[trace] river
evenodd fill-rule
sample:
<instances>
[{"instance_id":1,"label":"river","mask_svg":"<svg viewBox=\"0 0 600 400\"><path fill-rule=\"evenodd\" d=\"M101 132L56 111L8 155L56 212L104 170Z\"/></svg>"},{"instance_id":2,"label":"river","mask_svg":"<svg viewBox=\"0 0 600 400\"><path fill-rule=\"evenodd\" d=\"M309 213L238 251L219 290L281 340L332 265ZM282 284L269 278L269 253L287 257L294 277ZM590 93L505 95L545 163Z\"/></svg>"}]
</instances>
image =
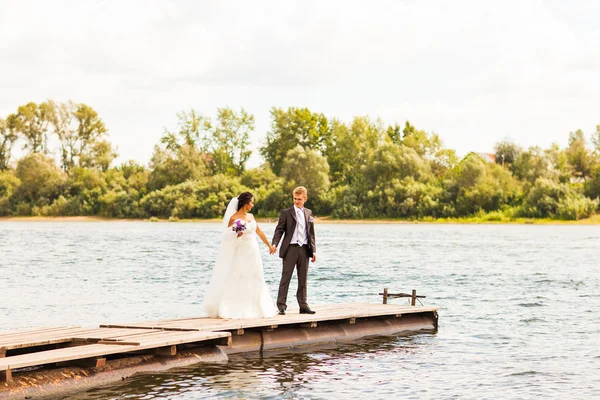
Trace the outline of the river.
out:
<instances>
[{"instance_id":1,"label":"river","mask_svg":"<svg viewBox=\"0 0 600 400\"><path fill-rule=\"evenodd\" d=\"M424 304L441 306L438 332L372 339L307 349L231 357L227 364L200 365L159 373L137 375L121 383L71 395L63 399L316 398L446 398L469 399L492 398L590 398L600 396L600 319L596 314L600 308L600 226L542 225L362 224L317 224L318 261L309 271L309 304L382 301L378 294L385 286L392 292L416 290L427 297ZM0 331L50 325L80 325L84 326L193 316L197 314L218 247L220 224L201 223L2 221L0 227ZM265 277L275 299L281 269L280 258L269 255L262 243ZM263 222L262 228L270 238L275 224ZM289 305L294 307L295 277L290 287Z\"/></svg>"}]
</instances>

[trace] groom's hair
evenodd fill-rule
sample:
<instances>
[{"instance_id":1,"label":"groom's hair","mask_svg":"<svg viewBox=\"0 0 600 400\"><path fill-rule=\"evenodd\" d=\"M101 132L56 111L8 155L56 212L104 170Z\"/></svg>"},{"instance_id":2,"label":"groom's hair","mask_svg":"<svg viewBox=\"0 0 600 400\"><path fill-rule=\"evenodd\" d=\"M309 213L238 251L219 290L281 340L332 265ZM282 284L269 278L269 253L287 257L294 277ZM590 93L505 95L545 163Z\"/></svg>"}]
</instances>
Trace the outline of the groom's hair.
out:
<instances>
[{"instance_id":1,"label":"groom's hair","mask_svg":"<svg viewBox=\"0 0 600 400\"><path fill-rule=\"evenodd\" d=\"M301 186L297 187L293 190L293 195L303 195L306 199L307 197L307 190L305 187Z\"/></svg>"},{"instance_id":2,"label":"groom's hair","mask_svg":"<svg viewBox=\"0 0 600 400\"><path fill-rule=\"evenodd\" d=\"M250 192L242 192L238 197L238 211L252 200L253 196Z\"/></svg>"}]
</instances>

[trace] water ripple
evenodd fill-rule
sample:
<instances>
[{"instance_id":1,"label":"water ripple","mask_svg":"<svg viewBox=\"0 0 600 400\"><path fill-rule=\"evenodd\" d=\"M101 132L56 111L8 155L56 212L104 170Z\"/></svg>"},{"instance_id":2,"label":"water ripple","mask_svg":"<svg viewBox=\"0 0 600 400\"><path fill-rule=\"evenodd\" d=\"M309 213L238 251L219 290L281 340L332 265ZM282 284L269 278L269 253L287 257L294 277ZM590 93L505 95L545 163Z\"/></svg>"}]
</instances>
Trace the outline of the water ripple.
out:
<instances>
[{"instance_id":1,"label":"water ripple","mask_svg":"<svg viewBox=\"0 0 600 400\"><path fill-rule=\"evenodd\" d=\"M600 271L597 266L600 237L596 226L476 225L365 225L318 225L319 261L309 271L309 300L313 303L382 302L378 294L385 286L392 292L409 292L414 289L427 296L424 303L441 305L439 333L400 337L374 338L358 343L344 343L295 351L235 356L226 364L198 365L159 373L135 375L122 383L64 397L70 399L316 398L446 398L469 399L492 398L593 398L600 391L599 355L600 322L595 311L600 307ZM166 318L182 318L196 315L217 254L219 224L203 223L162 224L136 222L61 223L55 222L0 222L0 285L3 301L0 305L0 330L71 324L89 326ZM275 298L281 270L281 260L262 247L266 280ZM274 224L261 224L268 237L273 233ZM405 299L395 299L396 304L405 304Z\"/></svg>"}]
</instances>

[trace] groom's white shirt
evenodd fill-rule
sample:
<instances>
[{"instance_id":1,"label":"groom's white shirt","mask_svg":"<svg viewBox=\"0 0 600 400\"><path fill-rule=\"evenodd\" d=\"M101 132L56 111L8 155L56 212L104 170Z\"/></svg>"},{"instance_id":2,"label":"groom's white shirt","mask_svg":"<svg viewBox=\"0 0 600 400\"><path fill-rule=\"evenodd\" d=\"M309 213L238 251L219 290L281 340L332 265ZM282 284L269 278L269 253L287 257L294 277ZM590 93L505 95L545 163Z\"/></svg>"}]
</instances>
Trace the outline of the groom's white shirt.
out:
<instances>
[{"instance_id":1,"label":"groom's white shirt","mask_svg":"<svg viewBox=\"0 0 600 400\"><path fill-rule=\"evenodd\" d=\"M293 235L290 243L295 244L297 243L301 245L307 245L308 243L307 239L306 226L306 222L304 214L303 209L300 209L294 205L293 207L296 215L296 228Z\"/></svg>"}]
</instances>

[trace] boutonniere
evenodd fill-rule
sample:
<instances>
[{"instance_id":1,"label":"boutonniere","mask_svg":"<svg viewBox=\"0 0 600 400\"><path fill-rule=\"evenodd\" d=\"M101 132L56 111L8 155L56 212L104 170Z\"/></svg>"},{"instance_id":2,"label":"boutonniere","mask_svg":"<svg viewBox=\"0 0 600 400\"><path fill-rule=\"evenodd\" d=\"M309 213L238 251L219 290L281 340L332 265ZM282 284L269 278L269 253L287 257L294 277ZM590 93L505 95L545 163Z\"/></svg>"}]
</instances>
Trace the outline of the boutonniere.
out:
<instances>
[{"instance_id":1,"label":"boutonniere","mask_svg":"<svg viewBox=\"0 0 600 400\"><path fill-rule=\"evenodd\" d=\"M310 223L313 223L314 221L314 219L311 215L308 219L309 224Z\"/></svg>"}]
</instances>

